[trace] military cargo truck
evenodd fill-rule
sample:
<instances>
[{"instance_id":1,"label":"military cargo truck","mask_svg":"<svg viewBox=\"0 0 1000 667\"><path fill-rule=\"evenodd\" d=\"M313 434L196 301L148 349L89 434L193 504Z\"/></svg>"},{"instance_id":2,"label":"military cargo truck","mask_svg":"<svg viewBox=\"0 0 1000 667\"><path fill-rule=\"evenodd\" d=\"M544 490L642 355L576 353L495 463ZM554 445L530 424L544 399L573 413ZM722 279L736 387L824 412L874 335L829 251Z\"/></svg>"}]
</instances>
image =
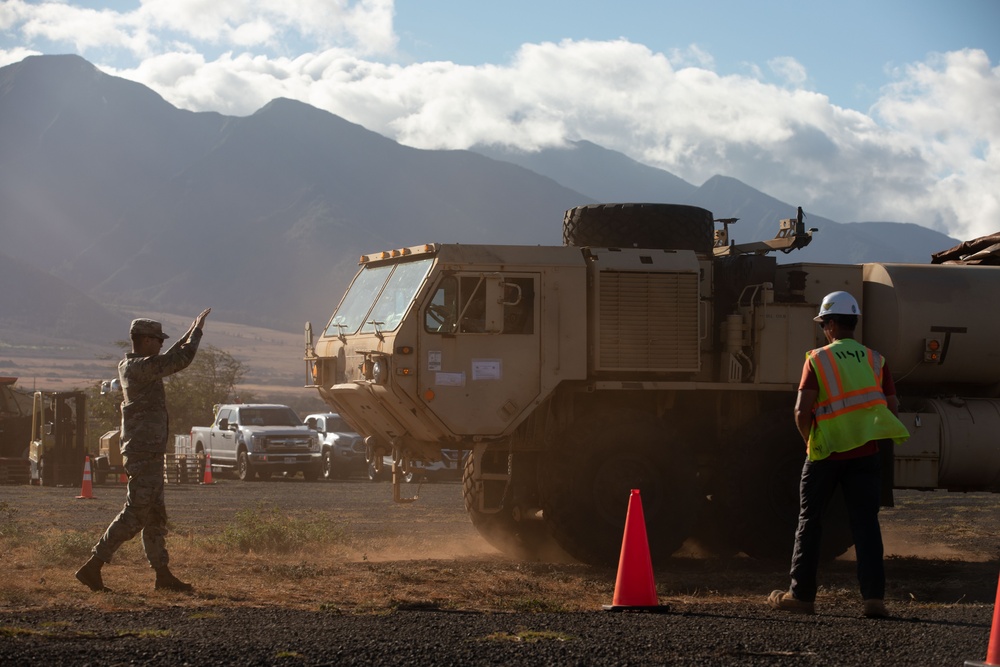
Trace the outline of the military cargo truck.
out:
<instances>
[{"instance_id":1,"label":"military cargo truck","mask_svg":"<svg viewBox=\"0 0 1000 667\"><path fill-rule=\"evenodd\" d=\"M397 498L399 479L414 460L436 460L442 449L468 449L462 491L473 524L490 543L517 557L536 558L553 541L572 556L587 563L614 563L618 558L630 489L640 489L652 557L663 561L691 538L717 553L770 557L790 554L797 514L797 479L806 452L791 415L806 351L826 344L814 319L822 296L837 290L849 290L863 306L859 339L884 354L894 375L911 441L884 454L896 488L975 490L1000 489L1000 353L993 304L1000 299L1000 267L940 265L777 263L772 252L791 252L813 240L801 214L780 222L776 238L740 245L728 238L732 219L718 220L702 208L662 204L606 204L569 209L563 220L563 247L429 244L362 256L359 271L319 336L306 324L306 381L366 439L370 461L392 456ZM825 553L831 557L848 549L853 541L835 503L825 532Z\"/></svg>"}]
</instances>

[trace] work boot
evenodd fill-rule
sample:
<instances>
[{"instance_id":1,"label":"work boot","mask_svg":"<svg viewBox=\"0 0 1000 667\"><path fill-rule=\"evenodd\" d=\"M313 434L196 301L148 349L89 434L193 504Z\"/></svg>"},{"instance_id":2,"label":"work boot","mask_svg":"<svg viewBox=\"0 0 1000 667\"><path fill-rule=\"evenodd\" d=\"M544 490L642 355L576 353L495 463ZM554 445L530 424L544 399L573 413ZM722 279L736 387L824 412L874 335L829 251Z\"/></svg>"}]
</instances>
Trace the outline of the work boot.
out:
<instances>
[{"instance_id":1,"label":"work boot","mask_svg":"<svg viewBox=\"0 0 1000 667\"><path fill-rule=\"evenodd\" d=\"M815 610L814 603L798 600L790 592L779 590L775 590L767 597L767 602L772 609L793 613L804 614L814 614Z\"/></svg>"},{"instance_id":2,"label":"work boot","mask_svg":"<svg viewBox=\"0 0 1000 667\"><path fill-rule=\"evenodd\" d=\"M868 618L888 618L890 615L882 599L869 599L864 600L863 615Z\"/></svg>"},{"instance_id":3,"label":"work boot","mask_svg":"<svg viewBox=\"0 0 1000 667\"><path fill-rule=\"evenodd\" d=\"M85 585L95 592L110 592L110 589L104 586L101 573L104 562L95 556L92 556L75 574L76 578Z\"/></svg>"},{"instance_id":4,"label":"work boot","mask_svg":"<svg viewBox=\"0 0 1000 667\"><path fill-rule=\"evenodd\" d=\"M183 582L175 577L169 570L167 566L156 567L156 573L155 590L169 590L181 592L193 592L193 585Z\"/></svg>"}]
</instances>

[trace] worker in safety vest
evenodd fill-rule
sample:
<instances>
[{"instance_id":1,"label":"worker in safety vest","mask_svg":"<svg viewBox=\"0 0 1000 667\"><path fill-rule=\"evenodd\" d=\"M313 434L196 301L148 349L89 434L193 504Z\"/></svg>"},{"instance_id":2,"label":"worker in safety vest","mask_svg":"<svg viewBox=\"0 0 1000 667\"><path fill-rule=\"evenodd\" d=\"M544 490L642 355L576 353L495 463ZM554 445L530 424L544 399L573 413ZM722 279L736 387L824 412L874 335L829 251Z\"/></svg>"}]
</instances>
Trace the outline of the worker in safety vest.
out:
<instances>
[{"instance_id":1,"label":"worker in safety vest","mask_svg":"<svg viewBox=\"0 0 1000 667\"><path fill-rule=\"evenodd\" d=\"M904 442L910 435L896 416L898 405L893 381L883 356L855 341L854 334L860 313L857 301L847 292L839 291L826 295L814 320L820 323L829 345L807 353L794 412L797 427L806 444L807 456L800 478L800 510L791 565L791 584L788 591L774 590L768 598L769 605L776 610L814 614L823 514L838 485L842 487L855 544L858 577L863 600L863 612L866 617L888 617L884 601L885 582L882 539L878 517L881 491L881 477L878 441Z\"/></svg>"}]
</instances>

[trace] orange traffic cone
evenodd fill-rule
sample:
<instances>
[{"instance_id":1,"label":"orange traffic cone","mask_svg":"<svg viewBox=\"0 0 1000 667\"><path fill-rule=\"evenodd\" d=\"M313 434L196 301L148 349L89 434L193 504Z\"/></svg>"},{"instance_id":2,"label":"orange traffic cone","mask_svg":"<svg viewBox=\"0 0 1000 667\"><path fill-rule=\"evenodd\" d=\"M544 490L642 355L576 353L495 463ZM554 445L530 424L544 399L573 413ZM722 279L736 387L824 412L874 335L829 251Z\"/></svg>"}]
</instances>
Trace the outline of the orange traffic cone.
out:
<instances>
[{"instance_id":1,"label":"orange traffic cone","mask_svg":"<svg viewBox=\"0 0 1000 667\"><path fill-rule=\"evenodd\" d=\"M81 495L77 496L77 499L90 499L94 498L92 487L92 473L89 455L85 457L85 463L81 491Z\"/></svg>"},{"instance_id":2,"label":"orange traffic cone","mask_svg":"<svg viewBox=\"0 0 1000 667\"><path fill-rule=\"evenodd\" d=\"M977 661L965 661L965 667L988 667L1000 665L1000 581L998 581L997 597L995 602L992 625L986 660L985 662Z\"/></svg>"},{"instance_id":3,"label":"orange traffic cone","mask_svg":"<svg viewBox=\"0 0 1000 667\"><path fill-rule=\"evenodd\" d=\"M633 489L630 496L613 601L612 605L603 605L603 609L609 611L641 611L662 613L668 611L670 607L658 603L639 489Z\"/></svg>"},{"instance_id":4,"label":"orange traffic cone","mask_svg":"<svg viewBox=\"0 0 1000 667\"><path fill-rule=\"evenodd\" d=\"M212 473L211 462L210 455L206 454L205 459L205 465L203 479L201 483L204 484L214 484Z\"/></svg>"}]
</instances>

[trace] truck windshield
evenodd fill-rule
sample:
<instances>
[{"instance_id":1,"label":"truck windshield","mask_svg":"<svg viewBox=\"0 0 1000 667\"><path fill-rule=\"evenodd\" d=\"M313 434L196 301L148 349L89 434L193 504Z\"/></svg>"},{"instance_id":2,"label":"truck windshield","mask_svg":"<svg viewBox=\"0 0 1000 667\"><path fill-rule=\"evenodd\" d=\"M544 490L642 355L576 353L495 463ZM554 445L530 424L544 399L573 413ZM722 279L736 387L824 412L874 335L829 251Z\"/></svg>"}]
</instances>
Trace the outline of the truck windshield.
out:
<instances>
[{"instance_id":1,"label":"truck windshield","mask_svg":"<svg viewBox=\"0 0 1000 667\"><path fill-rule=\"evenodd\" d=\"M391 331L397 328L431 266L434 257L427 257L414 261L376 266L366 266L357 276L328 325L324 335L352 334L358 332Z\"/></svg>"},{"instance_id":2,"label":"truck windshield","mask_svg":"<svg viewBox=\"0 0 1000 667\"><path fill-rule=\"evenodd\" d=\"M273 408L244 408L239 410L239 424L246 426L250 425L273 426L301 426L303 423L291 408L285 407L275 407Z\"/></svg>"}]
</instances>

